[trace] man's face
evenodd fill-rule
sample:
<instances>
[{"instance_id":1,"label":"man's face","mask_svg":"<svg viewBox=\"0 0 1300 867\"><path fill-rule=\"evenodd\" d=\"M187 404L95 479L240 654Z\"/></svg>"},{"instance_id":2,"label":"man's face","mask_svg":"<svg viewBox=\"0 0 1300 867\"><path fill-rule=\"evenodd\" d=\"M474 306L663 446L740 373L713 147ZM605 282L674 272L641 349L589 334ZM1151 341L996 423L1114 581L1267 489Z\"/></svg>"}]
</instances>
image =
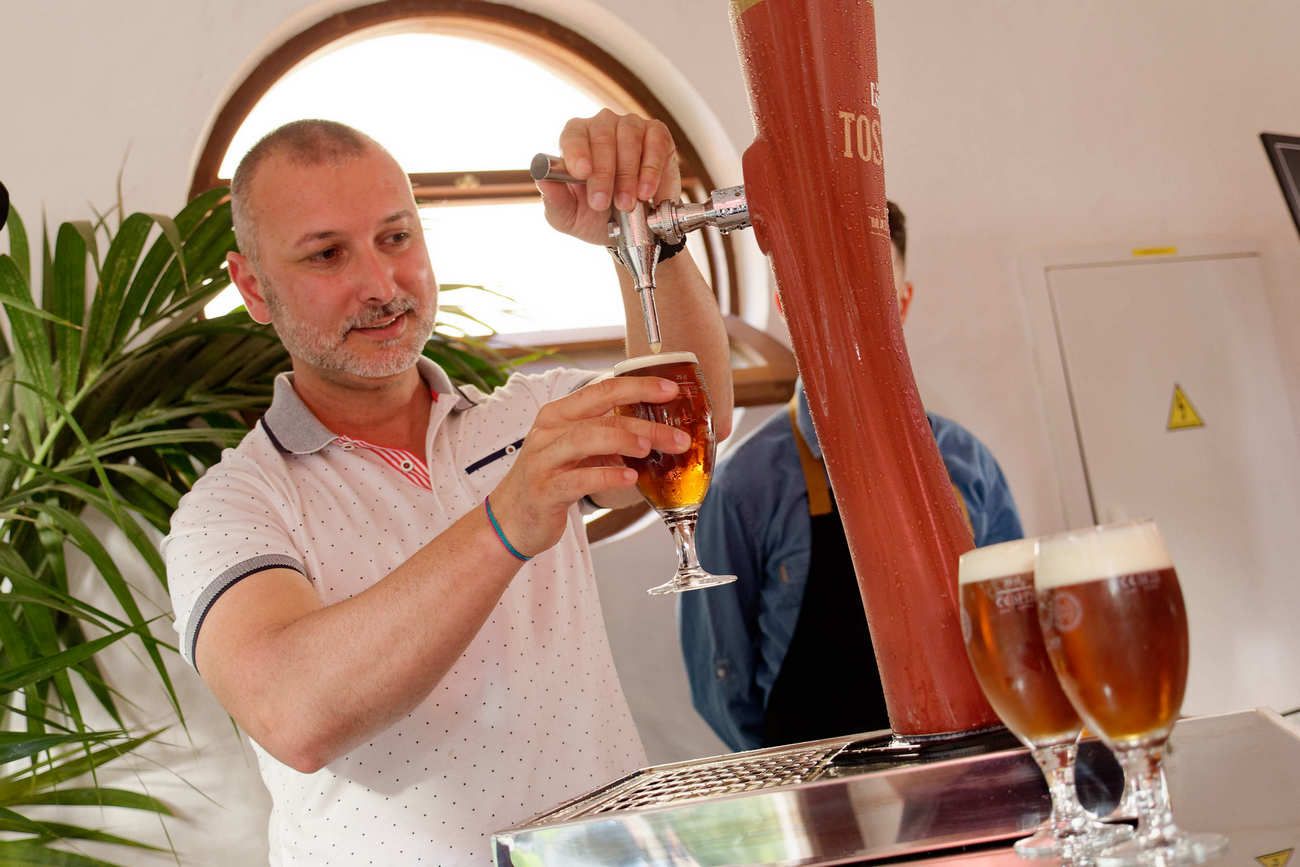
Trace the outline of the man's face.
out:
<instances>
[{"instance_id":1,"label":"man's face","mask_svg":"<svg viewBox=\"0 0 1300 867\"><path fill-rule=\"evenodd\" d=\"M437 288L407 177L389 155L373 147L357 157L316 165L299 165L277 154L267 159L254 175L249 204L257 237L258 267L236 269L249 275L236 280L255 319L271 321L297 367L306 364L326 379L391 377L412 367L431 333L436 313Z\"/></svg>"},{"instance_id":2,"label":"man's face","mask_svg":"<svg viewBox=\"0 0 1300 867\"><path fill-rule=\"evenodd\" d=\"M906 279L904 258L895 244L890 245L894 283L899 305L900 318L905 321L912 298L913 287Z\"/></svg>"}]
</instances>

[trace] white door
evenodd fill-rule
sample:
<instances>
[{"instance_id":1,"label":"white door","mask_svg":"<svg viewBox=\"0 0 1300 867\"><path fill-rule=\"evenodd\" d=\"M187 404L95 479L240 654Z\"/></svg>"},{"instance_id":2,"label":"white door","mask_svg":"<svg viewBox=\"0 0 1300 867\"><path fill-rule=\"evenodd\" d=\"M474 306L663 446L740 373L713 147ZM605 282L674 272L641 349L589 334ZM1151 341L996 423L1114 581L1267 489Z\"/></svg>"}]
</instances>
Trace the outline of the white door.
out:
<instances>
[{"instance_id":1,"label":"white door","mask_svg":"<svg viewBox=\"0 0 1300 867\"><path fill-rule=\"evenodd\" d=\"M1156 518L1169 543L1186 597L1191 633L1191 667L1184 714L1207 714L1263 705L1286 711L1300 704L1300 450L1284 384L1257 255L1206 258L1142 259L1047 269L1047 282L1093 514L1100 523L1147 516Z\"/></svg>"}]
</instances>

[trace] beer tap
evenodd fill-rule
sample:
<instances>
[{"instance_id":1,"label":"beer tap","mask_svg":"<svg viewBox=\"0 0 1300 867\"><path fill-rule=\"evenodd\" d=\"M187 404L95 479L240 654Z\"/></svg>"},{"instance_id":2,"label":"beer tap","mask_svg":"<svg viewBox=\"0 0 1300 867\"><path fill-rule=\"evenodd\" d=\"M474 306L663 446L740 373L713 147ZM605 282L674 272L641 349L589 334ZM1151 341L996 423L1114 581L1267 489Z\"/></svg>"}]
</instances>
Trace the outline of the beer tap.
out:
<instances>
[{"instance_id":1,"label":"beer tap","mask_svg":"<svg viewBox=\"0 0 1300 867\"><path fill-rule=\"evenodd\" d=\"M655 298L655 272L662 244L679 245L687 234L705 226L713 226L725 233L751 225L743 185L713 191L705 203L684 203L665 201L652 210L639 200L627 213L614 208L608 231L609 247L612 254L630 273L641 304L647 338L652 354L662 350ZM532 159L530 174L533 179L578 183L582 182L565 172L563 158L540 153Z\"/></svg>"}]
</instances>

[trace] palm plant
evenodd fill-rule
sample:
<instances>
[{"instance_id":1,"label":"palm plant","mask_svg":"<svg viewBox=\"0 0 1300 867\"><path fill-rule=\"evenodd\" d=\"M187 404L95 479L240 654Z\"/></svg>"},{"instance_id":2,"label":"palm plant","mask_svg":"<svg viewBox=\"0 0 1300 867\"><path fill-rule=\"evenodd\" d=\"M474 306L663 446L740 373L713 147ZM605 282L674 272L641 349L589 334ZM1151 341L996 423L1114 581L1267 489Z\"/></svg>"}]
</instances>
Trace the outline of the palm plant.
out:
<instances>
[{"instance_id":1,"label":"palm plant","mask_svg":"<svg viewBox=\"0 0 1300 867\"><path fill-rule=\"evenodd\" d=\"M169 815L169 806L145 793L99 785L95 771L157 736L160 731L132 731L122 718L123 701L98 661L104 648L125 641L153 669L181 726L185 717L164 661L176 648L157 636L137 597L142 582L167 582L155 539L165 532L179 497L247 431L246 422L269 406L273 377L289 363L275 335L240 311L204 320L202 307L226 285L223 260L235 244L226 190L201 194L173 218L136 212L110 227L108 219L65 223L40 245L40 292L33 291L33 259L26 228L15 212L9 219L9 254L0 256L0 298L9 337L0 329L0 696L0 863L85 865L107 863L72 851L80 840L153 848L83 826L33 819L46 805L117 807ZM503 380L507 363L478 342L441 328L425 350L456 379L490 389ZM85 555L114 604L112 614L69 589L69 555L74 548ZM147 575L131 575L92 529L96 521L107 521L146 565ZM106 727L87 723L94 716L113 721Z\"/></svg>"}]
</instances>

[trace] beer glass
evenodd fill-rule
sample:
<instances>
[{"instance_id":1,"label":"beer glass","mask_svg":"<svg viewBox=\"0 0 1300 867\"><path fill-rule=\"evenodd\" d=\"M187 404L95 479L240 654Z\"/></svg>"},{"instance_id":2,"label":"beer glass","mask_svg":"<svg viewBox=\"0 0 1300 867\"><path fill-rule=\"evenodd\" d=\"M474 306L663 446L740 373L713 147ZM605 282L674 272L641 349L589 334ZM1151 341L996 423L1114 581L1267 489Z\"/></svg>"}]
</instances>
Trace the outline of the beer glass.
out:
<instances>
[{"instance_id":1,"label":"beer glass","mask_svg":"<svg viewBox=\"0 0 1300 867\"><path fill-rule=\"evenodd\" d=\"M1188 668L1189 650L1186 611L1175 570L1157 525L1149 520L1073 531L1038 540L1035 575L1046 647L1065 692L1088 725L1115 752L1135 790L1139 824L1134 839L1103 851L1097 863L1105 866L1197 864L1225 852L1228 840L1220 834L1188 834L1174 825L1162 767L1163 751L1182 704Z\"/></svg>"},{"instance_id":2,"label":"beer glass","mask_svg":"<svg viewBox=\"0 0 1300 867\"><path fill-rule=\"evenodd\" d=\"M652 595L662 595L735 582L736 576L711 574L701 567L697 558L694 536L698 510L708 489L713 469L715 446L709 398L696 356L689 352L670 352L628 359L614 366L613 376L655 376L676 382L679 389L676 397L665 403L642 403L615 408L618 415L637 417L673 427L687 433L691 440L689 448L681 454L669 454L653 451L645 458L623 458L638 474L637 486L642 495L663 519L674 539L678 561L677 570L670 580L647 591Z\"/></svg>"},{"instance_id":3,"label":"beer glass","mask_svg":"<svg viewBox=\"0 0 1300 867\"><path fill-rule=\"evenodd\" d=\"M971 664L989 702L1008 728L1028 747L1046 778L1051 798L1051 814L1032 836L1016 842L1014 850L1025 858L1060 858L1068 862L1093 856L1103 848L1133 836L1129 827L1101 823L1080 804L1075 786L1074 767L1082 720L1061 688L1044 646L1034 585L1035 540L1030 539L997 544L963 553L959 562L959 594L963 637Z\"/></svg>"}]
</instances>

